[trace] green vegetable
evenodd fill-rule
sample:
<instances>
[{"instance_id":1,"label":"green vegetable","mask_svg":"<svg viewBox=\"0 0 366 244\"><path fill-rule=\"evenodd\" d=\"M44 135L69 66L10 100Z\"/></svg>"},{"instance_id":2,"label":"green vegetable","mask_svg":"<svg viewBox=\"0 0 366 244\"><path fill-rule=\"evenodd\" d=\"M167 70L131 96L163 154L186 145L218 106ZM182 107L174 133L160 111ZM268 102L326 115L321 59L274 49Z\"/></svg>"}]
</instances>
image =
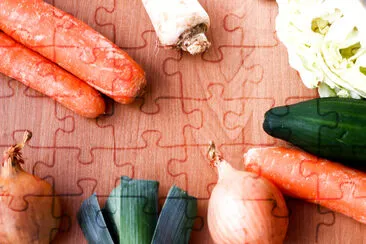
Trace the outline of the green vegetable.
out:
<instances>
[{"instance_id":1,"label":"green vegetable","mask_svg":"<svg viewBox=\"0 0 366 244\"><path fill-rule=\"evenodd\" d=\"M105 219L107 220L109 230L114 239L115 243L142 244L151 242L158 217L158 193L159 183L156 181L138 180L134 180L127 177L122 177L120 185L112 191L106 203L104 210Z\"/></svg>"},{"instance_id":2,"label":"green vegetable","mask_svg":"<svg viewBox=\"0 0 366 244\"><path fill-rule=\"evenodd\" d=\"M354 165L366 162L366 100L334 98L319 98L292 105L273 108L266 113L263 125L264 130L271 136L285 140L315 155L348 164Z\"/></svg>"},{"instance_id":3,"label":"green vegetable","mask_svg":"<svg viewBox=\"0 0 366 244\"><path fill-rule=\"evenodd\" d=\"M77 215L77 219L86 239L87 239L88 243L95 244L113 244L113 241L105 223L97 198L95 194L84 201L81 206Z\"/></svg>"},{"instance_id":4,"label":"green vegetable","mask_svg":"<svg viewBox=\"0 0 366 244\"><path fill-rule=\"evenodd\" d=\"M190 238L191 231L193 227L194 222L197 215L197 199L189 195L178 187L173 186L170 190L158 220L158 223L156 227L152 242L152 244L169 243L179 244L188 243Z\"/></svg>"},{"instance_id":5,"label":"green vegetable","mask_svg":"<svg viewBox=\"0 0 366 244\"><path fill-rule=\"evenodd\" d=\"M141 180L134 180L127 177L122 177L120 185L113 190L106 202L104 209L101 211L95 194L84 201L78 213L78 220L81 228L86 238L89 243L100 243L104 244L121 243L136 244L153 243L157 244L164 243L188 243L197 212L197 199L188 195L187 193L175 186L171 188L159 218L158 217L158 194L159 182L155 181Z\"/></svg>"},{"instance_id":6,"label":"green vegetable","mask_svg":"<svg viewBox=\"0 0 366 244\"><path fill-rule=\"evenodd\" d=\"M310 88L319 88L319 93L321 97L333 96L359 98L366 97L366 74L363 69L366 67L366 28L363 20L366 13L366 9L361 0L277 0L279 8L279 14L276 21L276 30L279 38L287 48L289 56L289 62L292 67L298 71L305 85Z\"/></svg>"}]
</instances>

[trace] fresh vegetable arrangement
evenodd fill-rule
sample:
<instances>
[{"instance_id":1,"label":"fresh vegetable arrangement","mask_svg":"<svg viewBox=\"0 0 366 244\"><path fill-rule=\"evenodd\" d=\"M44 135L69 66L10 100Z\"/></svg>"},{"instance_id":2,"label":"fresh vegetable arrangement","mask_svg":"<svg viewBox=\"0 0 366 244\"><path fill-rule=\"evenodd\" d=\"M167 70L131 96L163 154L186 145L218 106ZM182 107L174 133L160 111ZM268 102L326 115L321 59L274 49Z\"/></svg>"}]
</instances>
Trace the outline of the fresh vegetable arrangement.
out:
<instances>
[{"instance_id":1,"label":"fresh vegetable arrangement","mask_svg":"<svg viewBox=\"0 0 366 244\"><path fill-rule=\"evenodd\" d=\"M78 220L81 228L85 236L89 243L134 243L138 244L151 243L188 243L193 225L197 215L197 199L188 195L187 193L175 186L171 187L163 207L159 216L158 213L158 194L159 184L157 181L141 180L136 180L125 177L121 177L121 184L112 191L103 209L100 209L98 201L95 194L83 202L78 214Z\"/></svg>"},{"instance_id":2,"label":"fresh vegetable arrangement","mask_svg":"<svg viewBox=\"0 0 366 244\"><path fill-rule=\"evenodd\" d=\"M205 33L208 29L210 25L210 20L207 13L197 0L142 0L145 8L149 16L160 41L163 46L172 46L194 55L199 54L207 50L211 45L206 36Z\"/></svg>"},{"instance_id":3,"label":"fresh vegetable arrangement","mask_svg":"<svg viewBox=\"0 0 366 244\"><path fill-rule=\"evenodd\" d=\"M266 113L263 125L264 130L270 135L287 141L315 155L337 161L341 161L346 164L362 166L366 159L366 135L365 131L366 119L366 100L334 98L319 98L291 105L273 108Z\"/></svg>"},{"instance_id":4,"label":"fresh vegetable arrangement","mask_svg":"<svg viewBox=\"0 0 366 244\"><path fill-rule=\"evenodd\" d=\"M219 174L219 178L210 198L208 210L208 224L211 235L215 243L282 243L285 238L288 226L288 210L284 199L280 191L276 186L266 179L249 172L235 170L229 163L225 161L215 149L215 145L211 143L209 151L209 155L211 162L217 169Z\"/></svg>"},{"instance_id":5,"label":"fresh vegetable arrangement","mask_svg":"<svg viewBox=\"0 0 366 244\"><path fill-rule=\"evenodd\" d=\"M223 158L211 142L209 150L210 163L218 170L218 181L210 197L208 211L208 226L212 239L217 243L283 243L289 224L289 214L283 194L321 205L350 217L366 225L365 173L346 166L362 165L366 158L366 136L365 132L366 114L366 70L366 25L361 21L366 13L364 5L358 0L277 0L279 11L276 26L278 36L288 49L290 65L297 70L306 86L312 88L317 88L321 97L338 96L334 98L319 98L291 105L272 108L266 113L263 128L268 134L294 144L307 152L298 149L278 147L250 149L244 156L245 171L237 171ZM1 0L0 6L0 72L5 74L46 95L78 114L88 118L95 118L105 112L105 103L100 92L120 103L127 104L133 102L136 97L144 93L146 82L145 73L135 61L113 43L84 23L70 15L40 0ZM95 193L82 203L77 216L81 230L89 243L188 243L197 214L197 199L176 186L171 187L160 214L158 204L159 182L152 180L138 180L122 177L120 183L110 194L102 209ZM27 131L23 142L10 147L5 153L4 161L0 167L0 243L49 243L59 227L60 203L51 185L39 178L24 171L21 166L24 161L20 152L32 135ZM193 54L204 53L211 45L205 34L210 27L210 17L197 0L142 0L161 44L167 47L174 47Z\"/></svg>"},{"instance_id":6,"label":"fresh vegetable arrangement","mask_svg":"<svg viewBox=\"0 0 366 244\"><path fill-rule=\"evenodd\" d=\"M333 96L359 98L366 97L366 26L363 20L366 13L366 9L362 0L277 0L279 8L279 13L276 22L276 30L279 38L287 48L289 56L289 62L292 67L298 71L305 85L310 88L317 88L321 97L326 97Z\"/></svg>"},{"instance_id":7,"label":"fresh vegetable arrangement","mask_svg":"<svg viewBox=\"0 0 366 244\"><path fill-rule=\"evenodd\" d=\"M39 178L24 171L21 164L25 163L22 157L21 151L32 135L29 131L26 131L22 142L12 146L4 153L4 160L0 166L0 227L0 243L38 243L42 244L49 243L55 236L58 230L61 213L61 208L59 199L55 195L52 186L47 182Z\"/></svg>"}]
</instances>

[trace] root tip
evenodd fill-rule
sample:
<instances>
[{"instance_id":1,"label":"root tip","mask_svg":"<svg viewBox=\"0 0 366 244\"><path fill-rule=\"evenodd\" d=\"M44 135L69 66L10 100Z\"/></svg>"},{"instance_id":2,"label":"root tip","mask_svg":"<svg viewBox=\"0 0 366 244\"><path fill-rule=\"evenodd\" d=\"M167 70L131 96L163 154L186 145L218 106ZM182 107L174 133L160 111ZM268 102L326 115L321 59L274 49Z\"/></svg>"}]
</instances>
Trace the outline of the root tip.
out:
<instances>
[{"instance_id":1,"label":"root tip","mask_svg":"<svg viewBox=\"0 0 366 244\"><path fill-rule=\"evenodd\" d=\"M201 54L202 53L206 51L211 45L206 36L204 33L197 33L197 34L190 37L184 40L181 46L181 49L188 52L193 55Z\"/></svg>"}]
</instances>

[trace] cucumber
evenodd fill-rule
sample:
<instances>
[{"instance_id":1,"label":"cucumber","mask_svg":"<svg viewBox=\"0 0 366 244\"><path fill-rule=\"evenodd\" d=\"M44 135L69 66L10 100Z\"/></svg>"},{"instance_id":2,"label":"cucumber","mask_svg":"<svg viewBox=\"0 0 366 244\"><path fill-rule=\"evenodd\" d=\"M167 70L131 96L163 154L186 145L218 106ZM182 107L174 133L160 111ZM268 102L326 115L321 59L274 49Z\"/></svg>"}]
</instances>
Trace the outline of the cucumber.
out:
<instances>
[{"instance_id":1,"label":"cucumber","mask_svg":"<svg viewBox=\"0 0 366 244\"><path fill-rule=\"evenodd\" d=\"M362 100L338 98L319 98L291 105L273 108L266 112L263 128L267 134L291 143L314 155L354 166L366 161L366 101Z\"/></svg>"}]
</instances>

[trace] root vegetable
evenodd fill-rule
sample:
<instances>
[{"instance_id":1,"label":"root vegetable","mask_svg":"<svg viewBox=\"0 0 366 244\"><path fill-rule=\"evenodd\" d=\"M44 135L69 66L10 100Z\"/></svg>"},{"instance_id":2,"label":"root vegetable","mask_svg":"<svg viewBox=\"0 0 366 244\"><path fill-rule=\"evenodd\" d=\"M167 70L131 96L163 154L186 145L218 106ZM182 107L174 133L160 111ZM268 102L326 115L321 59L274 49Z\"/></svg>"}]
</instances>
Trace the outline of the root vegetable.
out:
<instances>
[{"instance_id":1,"label":"root vegetable","mask_svg":"<svg viewBox=\"0 0 366 244\"><path fill-rule=\"evenodd\" d=\"M283 243L288 227L288 210L284 199L277 187L267 180L252 173L236 170L217 153L213 143L209 151L209 155L213 165L218 168L219 178L209 201L208 214L208 225L210 233L215 243L229 243L233 244L252 243Z\"/></svg>"},{"instance_id":2,"label":"root vegetable","mask_svg":"<svg viewBox=\"0 0 366 244\"><path fill-rule=\"evenodd\" d=\"M46 95L73 111L82 116L89 118L95 118L105 112L105 104L103 99L98 92L79 79L48 60L37 53L18 43L4 33L0 32L0 72L17 80L41 93Z\"/></svg>"},{"instance_id":3,"label":"root vegetable","mask_svg":"<svg viewBox=\"0 0 366 244\"><path fill-rule=\"evenodd\" d=\"M254 148L249 150L245 155L245 169L272 180L284 193L292 197L299 198L314 203L319 204L332 210L347 215L366 225L366 202L365 198L366 186L366 174L360 171L354 170L343 165L319 158L297 149L277 147L272 148Z\"/></svg>"},{"instance_id":4,"label":"root vegetable","mask_svg":"<svg viewBox=\"0 0 366 244\"><path fill-rule=\"evenodd\" d=\"M163 46L174 46L188 52L193 55L201 53L205 51L210 47L210 43L207 39L205 33L208 29L210 25L210 20L207 13L197 0L142 0L145 8L149 16L160 41Z\"/></svg>"},{"instance_id":5,"label":"root vegetable","mask_svg":"<svg viewBox=\"0 0 366 244\"><path fill-rule=\"evenodd\" d=\"M59 217L61 214L59 199L54 196L54 192L51 185L37 177L24 171L21 166L23 162L21 151L25 144L31 137L31 133L26 131L24 141L11 147L5 152L4 161L0 167L0 243L37 243L41 244L49 243L53 238L59 226Z\"/></svg>"},{"instance_id":6,"label":"root vegetable","mask_svg":"<svg viewBox=\"0 0 366 244\"><path fill-rule=\"evenodd\" d=\"M135 97L143 93L146 85L145 73L139 65L125 52L105 37L80 20L43 1L15 0L0 0L0 29L17 41L39 53L87 83L95 89L121 103L130 103L134 101Z\"/></svg>"}]
</instances>

